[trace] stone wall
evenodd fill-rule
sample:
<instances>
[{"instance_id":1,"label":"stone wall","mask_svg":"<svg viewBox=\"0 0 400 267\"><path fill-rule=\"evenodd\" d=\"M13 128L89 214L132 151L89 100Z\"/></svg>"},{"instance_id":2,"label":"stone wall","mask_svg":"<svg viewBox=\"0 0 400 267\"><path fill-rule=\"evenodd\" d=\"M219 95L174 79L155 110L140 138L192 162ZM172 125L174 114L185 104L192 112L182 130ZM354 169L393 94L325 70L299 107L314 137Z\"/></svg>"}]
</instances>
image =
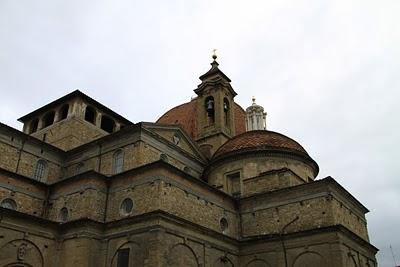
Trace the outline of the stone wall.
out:
<instances>
[{"instance_id":1,"label":"stone wall","mask_svg":"<svg viewBox=\"0 0 400 267\"><path fill-rule=\"evenodd\" d=\"M332 211L334 215L334 224L340 224L346 227L353 232L367 241L369 240L367 228L367 223L364 214L356 213L354 209L350 208L350 206L346 203L344 203L339 200L334 198L331 205Z\"/></svg>"},{"instance_id":2,"label":"stone wall","mask_svg":"<svg viewBox=\"0 0 400 267\"><path fill-rule=\"evenodd\" d=\"M107 189L106 182L104 179L96 177L97 174L84 173L81 177L77 177L78 179L54 185L51 188L49 198L48 219L59 222L61 221L61 215L60 213L62 208L66 208L68 212L67 221L71 221L86 218L93 219L91 220L102 222L104 221L104 215L106 207Z\"/></svg>"},{"instance_id":3,"label":"stone wall","mask_svg":"<svg viewBox=\"0 0 400 267\"><path fill-rule=\"evenodd\" d=\"M289 226L286 232L295 232L333 225L334 221L332 211L330 207L330 202L324 197L315 198L299 201L292 200L294 202L280 205L277 203L269 203L268 207L256 206L249 212L242 213L243 237L250 236L274 234L279 234L284 226L299 216L299 219Z\"/></svg>"},{"instance_id":4,"label":"stone wall","mask_svg":"<svg viewBox=\"0 0 400 267\"><path fill-rule=\"evenodd\" d=\"M4 172L0 172L0 203L6 199L10 199L14 200L17 206L16 209L17 211L36 216L42 216L44 211L44 206L46 199L46 193L47 189L44 185L36 184L31 183L28 179L24 180L20 178L16 178L15 175L8 174Z\"/></svg>"},{"instance_id":5,"label":"stone wall","mask_svg":"<svg viewBox=\"0 0 400 267\"><path fill-rule=\"evenodd\" d=\"M254 177L245 179L243 179L243 191L241 196L248 196L260 193L268 192L280 189L297 185L305 183L302 179L288 169L284 169L276 171L272 171L265 173L263 173L259 176Z\"/></svg>"},{"instance_id":6,"label":"stone wall","mask_svg":"<svg viewBox=\"0 0 400 267\"><path fill-rule=\"evenodd\" d=\"M21 263L29 263L27 266L42 267L52 267L57 266L57 245L55 238L54 229L53 229L44 223L40 224L31 222L30 224L27 220L3 217L0 223L0 266L20 266Z\"/></svg>"},{"instance_id":7,"label":"stone wall","mask_svg":"<svg viewBox=\"0 0 400 267\"><path fill-rule=\"evenodd\" d=\"M39 160L45 160L47 167L42 182L50 183L57 180L61 176L62 158L59 152L45 144L41 144L37 140L32 140L28 137L20 133L13 129L13 131L5 128L0 129L0 152L1 156L0 163L0 168L20 174L27 177L33 177L36 165Z\"/></svg>"},{"instance_id":8,"label":"stone wall","mask_svg":"<svg viewBox=\"0 0 400 267\"><path fill-rule=\"evenodd\" d=\"M10 141L11 143L11 137L8 143L4 143L3 140L0 140L0 153L1 157L0 164L0 168L15 172L17 167L19 155L19 149L20 151L19 145L14 145L14 146L9 144Z\"/></svg>"},{"instance_id":9,"label":"stone wall","mask_svg":"<svg viewBox=\"0 0 400 267\"><path fill-rule=\"evenodd\" d=\"M80 118L76 117L70 117L70 118L57 122L51 125L32 134L32 136L44 141L57 147L63 150L70 150L81 145L89 142L99 138L108 134L108 133L99 128L92 124Z\"/></svg>"},{"instance_id":10,"label":"stone wall","mask_svg":"<svg viewBox=\"0 0 400 267\"><path fill-rule=\"evenodd\" d=\"M298 267L309 266L322 266L331 267L344 266L348 267L353 266L361 266L376 267L377 265L374 254L374 249L368 245L361 243L356 243L354 237L345 231L338 228L326 228L319 231L305 232L301 234L285 236L282 244L282 239L278 236L258 242L245 242L241 247L240 266L247 267L262 267L285 266L285 259L283 245L285 248L288 266Z\"/></svg>"},{"instance_id":11,"label":"stone wall","mask_svg":"<svg viewBox=\"0 0 400 267\"><path fill-rule=\"evenodd\" d=\"M321 183L317 187L312 184L306 184L288 189L277 191L270 195L267 194L245 199L241 202L242 233L244 237L249 236L275 234L279 234L286 225L297 217L299 217L286 230L286 232L295 232L302 231L341 224L368 242L368 237L365 219L364 211L352 204L350 200L344 201L343 194L338 190L331 191L330 187L335 186Z\"/></svg>"},{"instance_id":12,"label":"stone wall","mask_svg":"<svg viewBox=\"0 0 400 267\"><path fill-rule=\"evenodd\" d=\"M220 232L233 237L238 237L238 218L232 200L227 196L217 191L210 193L204 188L205 184L200 184L192 182L176 174L160 169L161 170L146 171L146 174L136 175L132 176L123 174L121 177L115 177L112 181L110 188L107 216L108 221L118 220L127 217L136 216L153 211L161 210L215 231ZM125 198L129 198L134 202L134 207L133 211L127 214L121 211L121 205ZM226 218L228 224L226 229L221 229L221 219Z\"/></svg>"}]
</instances>

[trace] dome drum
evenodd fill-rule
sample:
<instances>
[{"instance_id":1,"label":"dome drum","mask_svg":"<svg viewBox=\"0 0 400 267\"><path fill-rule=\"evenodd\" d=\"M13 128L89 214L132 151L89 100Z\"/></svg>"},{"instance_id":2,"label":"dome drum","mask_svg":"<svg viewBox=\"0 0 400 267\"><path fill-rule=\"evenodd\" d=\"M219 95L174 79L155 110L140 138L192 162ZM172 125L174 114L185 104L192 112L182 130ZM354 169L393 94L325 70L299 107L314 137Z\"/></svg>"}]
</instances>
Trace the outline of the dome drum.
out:
<instances>
[{"instance_id":1,"label":"dome drum","mask_svg":"<svg viewBox=\"0 0 400 267\"><path fill-rule=\"evenodd\" d=\"M241 134L231 139L218 149L211 160L209 167L204 173L204 176L208 178L209 183L233 195L239 195L244 196L253 193L257 193L279 189L285 187L306 183L315 179L319 171L317 163L309 156L302 146L292 139L276 132L268 131L252 131ZM236 181L232 180L232 176L239 177ZM234 193L231 188L240 188L234 190Z\"/></svg>"}]
</instances>

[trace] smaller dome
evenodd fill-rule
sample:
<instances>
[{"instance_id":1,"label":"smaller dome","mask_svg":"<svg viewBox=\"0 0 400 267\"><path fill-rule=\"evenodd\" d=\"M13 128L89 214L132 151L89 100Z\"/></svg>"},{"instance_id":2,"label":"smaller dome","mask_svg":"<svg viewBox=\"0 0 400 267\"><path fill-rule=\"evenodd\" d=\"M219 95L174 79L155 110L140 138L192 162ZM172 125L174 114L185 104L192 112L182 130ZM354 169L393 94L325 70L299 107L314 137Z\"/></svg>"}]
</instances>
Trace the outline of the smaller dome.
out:
<instances>
[{"instance_id":1,"label":"smaller dome","mask_svg":"<svg viewBox=\"0 0 400 267\"><path fill-rule=\"evenodd\" d=\"M315 178L319 171L318 164L311 158L303 147L296 141L282 134L276 132L265 130L255 130L253 131L249 131L238 135L229 140L216 151L211 161L211 165L217 166L229 158L239 155L254 156L266 153L267 159L269 155L280 158L287 158L286 157L299 160L311 167Z\"/></svg>"},{"instance_id":2,"label":"smaller dome","mask_svg":"<svg viewBox=\"0 0 400 267\"><path fill-rule=\"evenodd\" d=\"M293 152L302 154L309 157L305 149L298 143L292 139L282 134L276 132L264 130L256 130L254 131L249 131L242 134L236 136L228 141L217 150L213 157L214 159L230 154L235 154L239 152L252 151L271 150L278 151Z\"/></svg>"}]
</instances>

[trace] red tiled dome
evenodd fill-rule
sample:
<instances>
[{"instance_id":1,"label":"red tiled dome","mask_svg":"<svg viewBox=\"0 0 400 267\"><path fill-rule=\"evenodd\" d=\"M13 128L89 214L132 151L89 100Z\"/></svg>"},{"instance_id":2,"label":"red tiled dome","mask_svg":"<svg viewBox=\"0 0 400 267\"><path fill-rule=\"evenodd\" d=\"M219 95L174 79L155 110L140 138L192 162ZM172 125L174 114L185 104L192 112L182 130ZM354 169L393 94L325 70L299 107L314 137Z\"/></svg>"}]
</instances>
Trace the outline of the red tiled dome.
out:
<instances>
[{"instance_id":1,"label":"red tiled dome","mask_svg":"<svg viewBox=\"0 0 400 267\"><path fill-rule=\"evenodd\" d=\"M299 153L305 156L309 157L307 153L303 147L298 143L292 139L282 134L276 132L263 130L256 131L250 131L236 136L228 141L217 150L212 158L218 158L227 155L232 154L236 154L237 152L252 151L259 151L266 150Z\"/></svg>"},{"instance_id":2,"label":"red tiled dome","mask_svg":"<svg viewBox=\"0 0 400 267\"><path fill-rule=\"evenodd\" d=\"M191 100L193 101L174 107L168 111L158 119L156 123L165 124L176 124L180 125L183 129L191 138L196 139L198 132L196 123L196 119L199 115L197 112L197 106L196 99ZM235 128L236 134L240 134L246 132L245 119L245 112L238 104L234 103Z\"/></svg>"}]
</instances>

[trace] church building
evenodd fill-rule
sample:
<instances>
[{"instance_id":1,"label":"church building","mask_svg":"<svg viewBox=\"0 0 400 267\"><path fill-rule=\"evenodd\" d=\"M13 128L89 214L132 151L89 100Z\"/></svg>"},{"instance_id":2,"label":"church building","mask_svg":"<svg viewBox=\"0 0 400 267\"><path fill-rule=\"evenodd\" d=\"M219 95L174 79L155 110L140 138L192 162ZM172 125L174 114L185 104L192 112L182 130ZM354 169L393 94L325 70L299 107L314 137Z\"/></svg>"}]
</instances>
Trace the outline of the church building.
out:
<instances>
[{"instance_id":1,"label":"church building","mask_svg":"<svg viewBox=\"0 0 400 267\"><path fill-rule=\"evenodd\" d=\"M0 267L221 267L376 267L376 249L369 241L366 218L367 208L331 177L317 178L319 167L303 146L288 136L267 129L266 111L254 101L245 111L235 100L236 92L231 85L231 80L221 71L214 55L210 70L200 77L200 83L195 90L196 97L167 111L155 122L133 122L78 90L74 91L19 118L23 126L22 132L0 122Z\"/></svg>"}]
</instances>

